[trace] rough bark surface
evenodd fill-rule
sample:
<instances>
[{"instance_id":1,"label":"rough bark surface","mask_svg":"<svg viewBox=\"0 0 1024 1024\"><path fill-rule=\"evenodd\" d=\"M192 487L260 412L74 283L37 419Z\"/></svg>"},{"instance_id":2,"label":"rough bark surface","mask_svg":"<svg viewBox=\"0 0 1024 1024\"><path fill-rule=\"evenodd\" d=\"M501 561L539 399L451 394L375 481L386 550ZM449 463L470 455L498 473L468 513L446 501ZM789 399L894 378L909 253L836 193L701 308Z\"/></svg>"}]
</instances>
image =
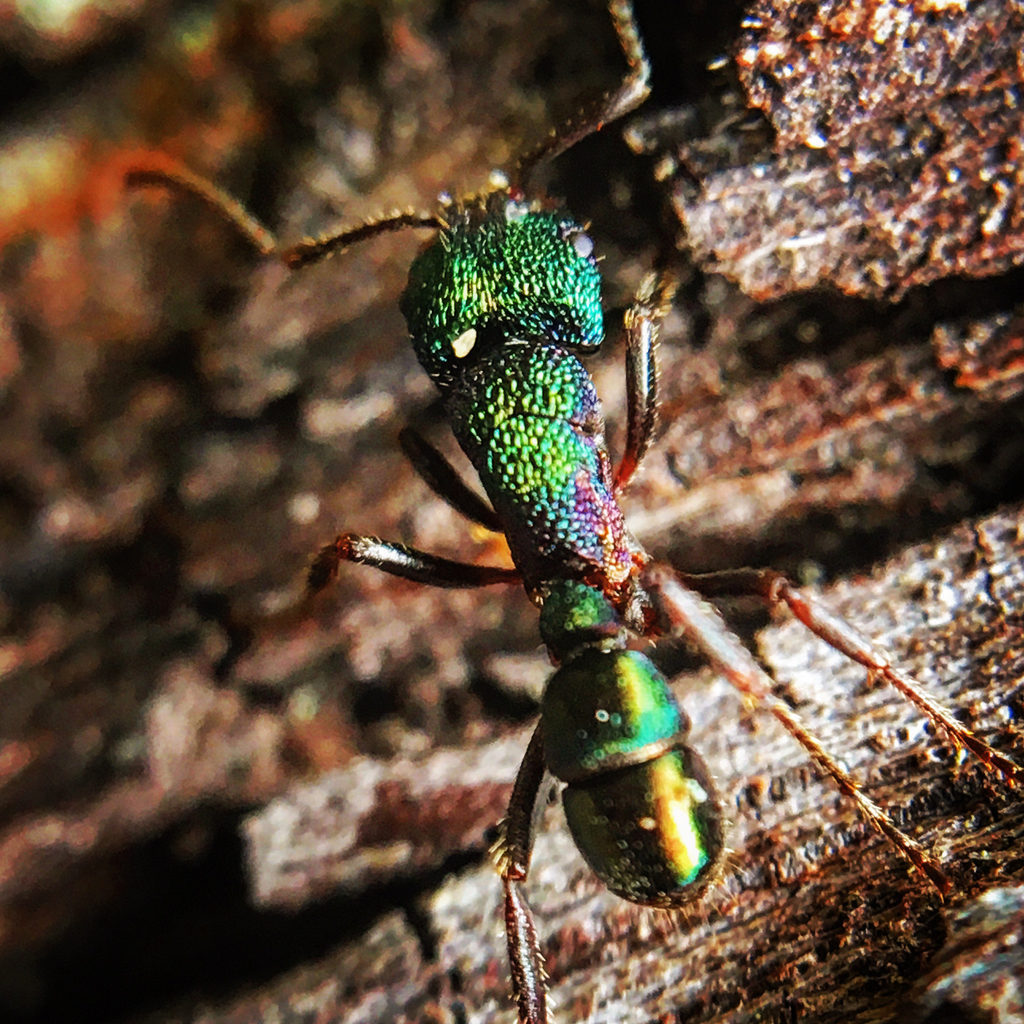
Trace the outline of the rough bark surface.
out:
<instances>
[{"instance_id":1,"label":"rough bark surface","mask_svg":"<svg viewBox=\"0 0 1024 1024\"><path fill-rule=\"evenodd\" d=\"M676 189L676 208L697 253L759 300L773 298L827 281L850 294L899 296L909 288L955 274L982 276L1004 272L1022 260L1021 154L1024 120L1019 98L1024 70L1020 59L1024 14L1013 0L955 3L846 0L809 5L765 1L752 4L734 49L735 67L750 106L763 110L772 128L770 150L755 158L750 133L744 142L727 119L720 139L683 143L676 155L692 174ZM693 173L700 179L700 191L692 189Z\"/></svg>"},{"instance_id":2,"label":"rough bark surface","mask_svg":"<svg viewBox=\"0 0 1024 1024\"><path fill-rule=\"evenodd\" d=\"M0 66L8 73L0 162L0 1020L70 1022L512 1020L494 874L485 858L550 666L539 647L535 609L520 591L436 592L353 566L305 618L283 616L312 552L341 528L393 538L449 556L494 563L506 556L496 538L469 528L421 483L398 452L397 431L412 418L452 454L396 306L420 233L388 236L295 275L253 255L202 205L162 189L124 190L123 171L147 152L167 154L226 185L288 240L407 205L430 210L440 189L475 189L618 78L622 62L600 3L175 3L141 0L130 4L21 5L0 21ZM950 277L892 302L772 284L786 298L763 305L678 252L682 288L662 334L662 434L625 501L628 522L655 556L688 571L769 564L825 589L828 599L1003 749L1019 748L1024 411L1019 275L1009 234L984 266L977 245L945 250ZM732 618L824 740L905 827L941 855L957 885L944 905L808 766L803 753L677 646L663 652L731 812L733 855L711 899L675 919L641 912L604 893L584 868L554 808L540 839L529 890L543 936L559 1020L929 1020L972 999L1013 1021L1010 948L1019 925L1021 799L969 760L960 767L916 714L786 622L769 628L742 606ZM592 226L611 310L625 304L666 245L667 160L637 158L614 132L603 132L544 171L544 186ZM637 2L658 89L646 109L667 131L723 99L722 79L707 64L787 25L736 7ZM622 448L623 367L613 312L605 352L590 362L608 413L611 448ZM716 122L689 154L720 153L754 176L772 142L762 129L731 135ZM932 272L920 261L915 274L858 292L891 297ZM722 239L762 230L722 208ZM872 281L870 265L853 246L843 267ZM1019 194L1011 177L1005 226ZM777 121L779 147L797 137Z\"/></svg>"},{"instance_id":3,"label":"rough bark surface","mask_svg":"<svg viewBox=\"0 0 1024 1024\"><path fill-rule=\"evenodd\" d=\"M731 812L731 857L721 880L704 904L675 916L641 911L601 891L569 841L560 814L552 814L537 849L529 896L539 916L555 1002L566 1020L597 1022L662 1018L707 1021L895 1019L905 1005L958 1006L967 996L941 992L941 966L926 970L953 932L966 928L980 948L949 952L950 972L986 959L985 944L1008 942L1020 929L1021 890L994 890L988 902L971 905L977 894L1024 878L1024 800L998 776L949 751L925 721L891 691L867 686L864 673L789 621L761 633L761 649L784 694L828 747L907 830L941 857L955 885L945 902L868 828L776 724L746 711L727 683L706 674L679 678L676 686L693 722L693 743L705 756ZM1024 514L1019 508L955 531L931 545L911 549L871 579L838 585L825 594L832 606L881 641L931 692L963 711L965 720L1004 751L1021 745L1014 724L1024 709ZM478 844L515 775L516 759L507 740L480 749L478 762L443 751L417 765L357 763L274 801L247 824L252 869L262 899L273 905L314 898L326 884L360 888L371 866L406 869L451 850L437 845L437 835ZM437 944L437 960L418 965L423 979L411 989L367 960L354 985L314 983L260 996L230 1011L175 1020L236 1022L273 1009L287 1020L306 1020L294 1007L317 990L327 1020L429 1020L435 1002L474 1021L515 1019L507 1001L498 880L486 864L451 880L430 899L420 924ZM1003 965L989 964L989 986L1014 983L1020 965L1010 949ZM441 971L452 988L444 997L431 992L429 980ZM978 981L975 1010L986 999Z\"/></svg>"}]
</instances>

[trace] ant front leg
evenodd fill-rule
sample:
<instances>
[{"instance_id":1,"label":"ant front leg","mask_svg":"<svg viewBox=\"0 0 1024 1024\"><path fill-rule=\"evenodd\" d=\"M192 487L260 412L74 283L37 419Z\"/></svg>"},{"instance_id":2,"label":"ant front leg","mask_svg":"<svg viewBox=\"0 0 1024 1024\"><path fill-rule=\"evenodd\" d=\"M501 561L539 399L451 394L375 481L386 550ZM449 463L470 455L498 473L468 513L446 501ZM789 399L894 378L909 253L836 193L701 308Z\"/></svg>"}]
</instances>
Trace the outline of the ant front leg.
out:
<instances>
[{"instance_id":1,"label":"ant front leg","mask_svg":"<svg viewBox=\"0 0 1024 1024\"><path fill-rule=\"evenodd\" d=\"M889 839L900 854L925 875L942 894L949 891L950 883L936 859L919 844L894 825L886 813L866 795L806 727L796 713L772 693L772 680L726 624L718 611L695 590L686 585L666 567L651 567L644 572L643 581L657 609L670 625L672 633L684 636L695 644L740 692L771 713L804 748L824 772L830 776L842 793L852 800L871 825Z\"/></svg>"},{"instance_id":2,"label":"ant front leg","mask_svg":"<svg viewBox=\"0 0 1024 1024\"><path fill-rule=\"evenodd\" d=\"M427 585L448 588L472 588L500 583L517 583L522 580L517 570L460 562L428 554L401 544L345 532L320 549L308 570L306 596L313 597L336 580L342 562L367 564L395 576ZM399 441L401 448L418 474L432 490L468 519L496 532L502 532L500 521L493 509L463 481L456 470L441 453L412 428L406 427L400 432Z\"/></svg>"},{"instance_id":3,"label":"ant front leg","mask_svg":"<svg viewBox=\"0 0 1024 1024\"><path fill-rule=\"evenodd\" d=\"M411 427L404 427L399 434L400 447L418 474L436 494L467 519L480 525L493 532L504 533L501 520L490 506L462 480L457 471L439 451Z\"/></svg>"},{"instance_id":4,"label":"ant front leg","mask_svg":"<svg viewBox=\"0 0 1024 1024\"><path fill-rule=\"evenodd\" d=\"M949 710L926 693L918 682L895 667L884 651L812 596L798 590L783 574L770 570L741 569L697 575L676 574L687 587L709 597L756 597L773 609L783 604L814 634L840 653L866 668L868 672L884 679L947 734L954 747L966 747L987 766L1012 781L1024 774L1024 770L1012 760L992 748L954 718Z\"/></svg>"},{"instance_id":5,"label":"ant front leg","mask_svg":"<svg viewBox=\"0 0 1024 1024\"><path fill-rule=\"evenodd\" d=\"M506 818L501 825L501 836L492 849L503 882L505 923L514 995L516 999L520 1024L548 1024L546 977L533 916L522 889L528 874L536 825L542 807L540 796L546 774L541 724L537 724L517 774Z\"/></svg>"},{"instance_id":6,"label":"ant front leg","mask_svg":"<svg viewBox=\"0 0 1024 1024\"><path fill-rule=\"evenodd\" d=\"M465 563L436 556L397 543L345 532L320 549L308 569L306 590L308 598L314 596L336 581L342 562L366 564L392 575L418 583L443 588L473 588L495 584L520 583L519 573L514 569Z\"/></svg>"},{"instance_id":7,"label":"ant front leg","mask_svg":"<svg viewBox=\"0 0 1024 1024\"><path fill-rule=\"evenodd\" d=\"M658 390L658 375L656 353L657 336L661 321L667 314L678 285L676 274L664 270L658 277L653 274L646 277L632 305L625 314L624 323L626 335L627 431L626 448L615 474L614 487L616 494L621 493L629 483L652 442L657 420Z\"/></svg>"}]
</instances>

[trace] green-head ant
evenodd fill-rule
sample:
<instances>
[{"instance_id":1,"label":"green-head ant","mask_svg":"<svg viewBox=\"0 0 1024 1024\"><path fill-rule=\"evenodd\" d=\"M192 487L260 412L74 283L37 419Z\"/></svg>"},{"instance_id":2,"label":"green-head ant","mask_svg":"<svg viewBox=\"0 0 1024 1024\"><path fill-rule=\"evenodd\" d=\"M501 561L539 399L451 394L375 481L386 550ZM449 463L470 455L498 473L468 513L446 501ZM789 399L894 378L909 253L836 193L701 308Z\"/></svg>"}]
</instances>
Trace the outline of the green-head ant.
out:
<instances>
[{"instance_id":1,"label":"green-head ant","mask_svg":"<svg viewBox=\"0 0 1024 1024\"><path fill-rule=\"evenodd\" d=\"M899 691L950 737L1008 778L1022 769L976 737L866 638L776 572L747 569L692 576L652 563L626 526L618 502L653 439L657 406L656 333L675 291L671 271L649 277L625 317L627 404L626 448L613 472L594 384L578 357L599 347L603 332L599 277L591 240L570 215L528 197L531 170L638 107L648 95L649 65L629 0L610 0L609 11L629 70L618 87L593 109L519 160L511 177L482 195L444 201L435 213L402 212L284 247L234 199L186 169L163 160L131 169L131 183L173 185L201 198L262 252L295 269L388 231L431 229L436 235L413 265L401 304L419 360L438 386L447 421L476 471L489 500L480 497L434 447L412 430L403 431L401 445L428 485L468 518L507 537L515 568L484 566L445 559L380 539L343 532L319 551L309 568L307 594L315 594L335 580L344 562L364 563L407 580L445 588L520 583L541 606L541 634L557 667L548 684L537 727L524 755L495 851L502 882L513 988L522 1024L546 1024L549 1017L540 942L522 887L528 876L538 809L549 773L565 783L565 812L578 846L603 883L627 900L662 908L683 907L714 881L723 856L722 815L710 775L686 741L689 725L661 672L629 642L682 634L751 701L773 714L871 823L942 892L949 884L937 860L890 821L772 690L772 681L708 601L712 598L754 597L771 608L786 606L813 633Z\"/></svg>"}]
</instances>

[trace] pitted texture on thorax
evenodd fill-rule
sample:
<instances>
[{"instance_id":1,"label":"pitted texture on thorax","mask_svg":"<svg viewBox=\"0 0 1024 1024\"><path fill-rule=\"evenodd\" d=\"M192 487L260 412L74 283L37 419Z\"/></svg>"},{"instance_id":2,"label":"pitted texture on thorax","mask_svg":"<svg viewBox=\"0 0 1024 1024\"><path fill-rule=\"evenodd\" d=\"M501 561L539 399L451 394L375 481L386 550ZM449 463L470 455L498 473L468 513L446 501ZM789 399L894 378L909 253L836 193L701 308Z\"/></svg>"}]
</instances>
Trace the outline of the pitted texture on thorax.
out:
<instances>
[{"instance_id":1,"label":"pitted texture on thorax","mask_svg":"<svg viewBox=\"0 0 1024 1024\"><path fill-rule=\"evenodd\" d=\"M457 438L478 472L485 489L501 520L516 564L529 591L557 576L581 579L609 593L618 591L631 577L643 552L628 534L613 492L600 405L590 376L575 355L553 344L509 340L462 377L446 396L446 410Z\"/></svg>"}]
</instances>

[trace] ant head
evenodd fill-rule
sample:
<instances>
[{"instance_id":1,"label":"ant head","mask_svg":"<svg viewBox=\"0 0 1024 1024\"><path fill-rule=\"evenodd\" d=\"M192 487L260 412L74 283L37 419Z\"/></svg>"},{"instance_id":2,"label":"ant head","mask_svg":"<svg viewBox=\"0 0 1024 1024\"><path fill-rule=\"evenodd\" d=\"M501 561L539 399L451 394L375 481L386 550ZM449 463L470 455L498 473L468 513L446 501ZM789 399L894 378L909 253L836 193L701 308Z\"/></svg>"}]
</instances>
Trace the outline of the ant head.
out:
<instances>
[{"instance_id":1,"label":"ant head","mask_svg":"<svg viewBox=\"0 0 1024 1024\"><path fill-rule=\"evenodd\" d=\"M582 227L565 214L525 202L504 190L456 202L444 211L446 224L413 264L401 304L419 361L442 389L458 378L483 355L482 341L501 344L503 340L546 339L570 349L593 352L604 338L599 275L592 243Z\"/></svg>"}]
</instances>

